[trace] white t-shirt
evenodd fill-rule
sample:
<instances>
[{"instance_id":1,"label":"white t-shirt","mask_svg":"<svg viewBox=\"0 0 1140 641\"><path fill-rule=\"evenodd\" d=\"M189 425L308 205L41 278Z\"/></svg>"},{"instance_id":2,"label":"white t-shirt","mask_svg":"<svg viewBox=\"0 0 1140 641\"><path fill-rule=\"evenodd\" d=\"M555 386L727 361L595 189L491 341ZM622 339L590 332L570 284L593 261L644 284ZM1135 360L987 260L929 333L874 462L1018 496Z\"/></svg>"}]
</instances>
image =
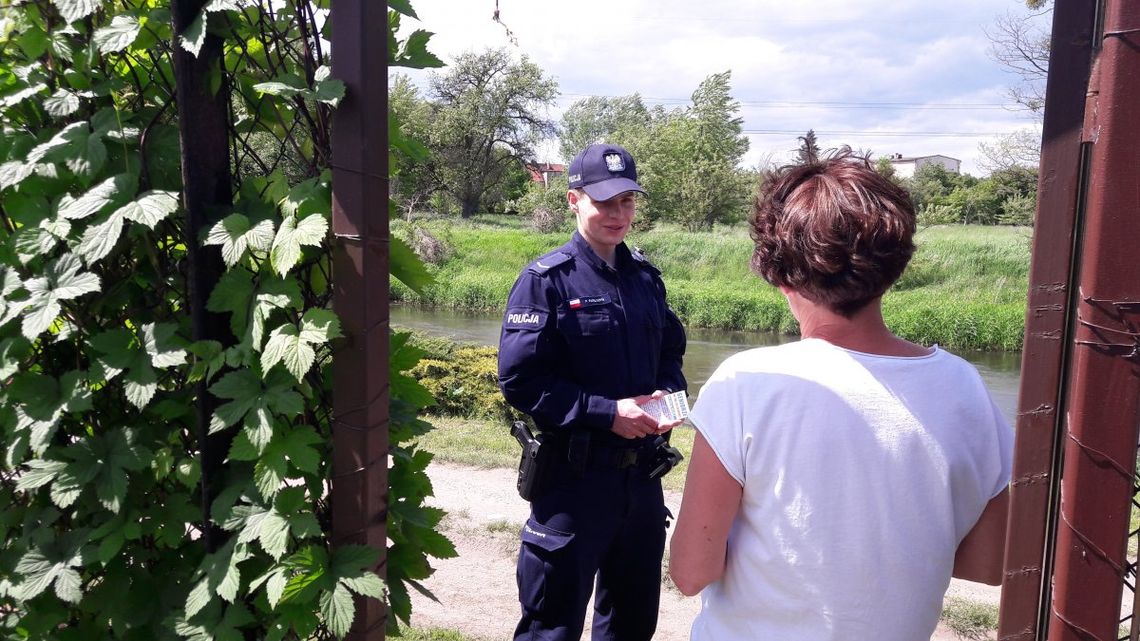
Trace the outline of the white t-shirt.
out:
<instances>
[{"instance_id":1,"label":"white t-shirt","mask_svg":"<svg viewBox=\"0 0 1140 641\"><path fill-rule=\"evenodd\" d=\"M1011 470L1013 432L992 401L978 373L969 363L936 347L928 357L888 357L845 350L816 338L741 352L725 360L701 390L691 418L730 475L744 486L741 507L729 534L725 575L702 592L702 611L694 623L691 638L697 641L769 640L774 641L913 641L930 638L938 621L957 546L978 519L989 500L1007 487Z\"/></svg>"}]
</instances>

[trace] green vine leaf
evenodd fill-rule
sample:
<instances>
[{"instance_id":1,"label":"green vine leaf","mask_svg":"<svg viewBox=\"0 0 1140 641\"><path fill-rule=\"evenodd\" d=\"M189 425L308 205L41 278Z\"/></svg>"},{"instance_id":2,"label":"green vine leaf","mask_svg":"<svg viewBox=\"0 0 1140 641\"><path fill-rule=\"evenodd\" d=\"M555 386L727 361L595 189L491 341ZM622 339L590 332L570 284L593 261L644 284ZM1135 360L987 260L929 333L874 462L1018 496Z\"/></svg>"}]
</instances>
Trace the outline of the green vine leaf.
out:
<instances>
[{"instance_id":1,"label":"green vine leaf","mask_svg":"<svg viewBox=\"0 0 1140 641\"><path fill-rule=\"evenodd\" d=\"M392 237L390 241L390 268L391 274L414 291L422 293L424 288L432 283L433 279L423 263L408 245L398 238Z\"/></svg>"},{"instance_id":2,"label":"green vine leaf","mask_svg":"<svg viewBox=\"0 0 1140 641\"><path fill-rule=\"evenodd\" d=\"M274 240L274 232L272 220L263 220L253 225L245 214L234 213L215 224L209 231L205 245L220 245L224 261L231 267L241 261L247 249L264 252L269 250Z\"/></svg>"},{"instance_id":3,"label":"green vine leaf","mask_svg":"<svg viewBox=\"0 0 1140 641\"><path fill-rule=\"evenodd\" d=\"M304 406L302 398L293 388L294 383L283 374L270 374L263 383L256 371L247 368L228 373L208 389L217 397L232 400L218 407L211 419L210 433L218 432L243 420L245 428L239 437L248 439L258 452L263 451L273 436L273 426L271 416L275 413L286 419L299 414Z\"/></svg>"},{"instance_id":4,"label":"green vine leaf","mask_svg":"<svg viewBox=\"0 0 1140 641\"><path fill-rule=\"evenodd\" d=\"M22 600L29 600L40 594L54 584L54 591L61 600L71 603L78 603L82 598L80 575L76 569L82 566L84 562L83 544L88 536L88 530L77 529L59 539L30 550L21 557L16 566L16 573L22 576L23 580L15 586L13 592L16 597Z\"/></svg>"},{"instance_id":5,"label":"green vine leaf","mask_svg":"<svg viewBox=\"0 0 1140 641\"><path fill-rule=\"evenodd\" d=\"M300 328L289 323L280 326L272 331L261 356L262 372L269 372L277 363L282 362L290 373L300 382L315 360L315 349L311 346L326 343L331 339L340 336L339 322L334 314L326 310L312 309L303 316Z\"/></svg>"},{"instance_id":6,"label":"green vine leaf","mask_svg":"<svg viewBox=\"0 0 1140 641\"><path fill-rule=\"evenodd\" d=\"M294 216L287 216L283 221L273 241L271 253L271 262L276 272L283 277L293 268L301 258L301 245L319 246L324 242L328 229L328 224L323 215L315 214L305 217L299 223Z\"/></svg>"},{"instance_id":7,"label":"green vine leaf","mask_svg":"<svg viewBox=\"0 0 1140 641\"><path fill-rule=\"evenodd\" d=\"M402 14L418 20L418 17L408 0L388 0L388 6L389 8Z\"/></svg>"},{"instance_id":8,"label":"green vine leaf","mask_svg":"<svg viewBox=\"0 0 1140 641\"><path fill-rule=\"evenodd\" d=\"M309 342L301 338L301 333L295 325L287 323L269 333L269 340L261 354L261 372L268 372L275 364L284 363L286 369L299 381L304 378L304 373L308 372L318 353L310 346Z\"/></svg>"},{"instance_id":9,"label":"green vine leaf","mask_svg":"<svg viewBox=\"0 0 1140 641\"><path fill-rule=\"evenodd\" d=\"M35 172L36 167L34 163L19 161L11 161L0 164L0 190L20 184L24 180Z\"/></svg>"},{"instance_id":10,"label":"green vine leaf","mask_svg":"<svg viewBox=\"0 0 1140 641\"><path fill-rule=\"evenodd\" d=\"M113 18L110 25L96 30L93 36L93 40L101 53L106 54L120 51L127 48L134 43L141 29L141 25L137 17L127 14L120 14Z\"/></svg>"},{"instance_id":11,"label":"green vine leaf","mask_svg":"<svg viewBox=\"0 0 1140 641\"><path fill-rule=\"evenodd\" d=\"M425 30L416 30L404 41L400 45L396 54L390 62L391 66L401 66L420 69L424 68L443 67L443 62L427 49L427 44L433 33Z\"/></svg>"},{"instance_id":12,"label":"green vine leaf","mask_svg":"<svg viewBox=\"0 0 1140 641\"><path fill-rule=\"evenodd\" d=\"M121 174L103 181L77 198L66 195L61 199L58 208L58 215L63 218L72 220L85 218L100 212L106 207L114 203L117 197L133 190L134 177L129 174Z\"/></svg>"},{"instance_id":13,"label":"green vine leaf","mask_svg":"<svg viewBox=\"0 0 1140 641\"><path fill-rule=\"evenodd\" d=\"M320 604L322 619L336 637L343 638L348 632L355 614L355 607L351 593L345 585L338 583L332 591L325 591L321 593Z\"/></svg>"},{"instance_id":14,"label":"green vine leaf","mask_svg":"<svg viewBox=\"0 0 1140 641\"><path fill-rule=\"evenodd\" d=\"M240 505L235 507L222 527L226 530L239 532L238 542L250 542L257 540L264 550L277 561L285 555L290 537L302 538L319 535L321 531L313 513L305 508L306 497L304 488L296 487L282 490L271 506L257 505ZM269 579L267 575L261 579Z\"/></svg>"},{"instance_id":15,"label":"green vine leaf","mask_svg":"<svg viewBox=\"0 0 1140 641\"><path fill-rule=\"evenodd\" d=\"M48 89L47 85L43 83L37 83L0 96L0 106L8 107L17 105L25 100L34 96Z\"/></svg>"},{"instance_id":16,"label":"green vine leaf","mask_svg":"<svg viewBox=\"0 0 1140 641\"><path fill-rule=\"evenodd\" d=\"M48 114L57 117L65 117L77 111L80 105L78 95L60 88L51 96L44 100L43 105Z\"/></svg>"},{"instance_id":17,"label":"green vine leaf","mask_svg":"<svg viewBox=\"0 0 1140 641\"><path fill-rule=\"evenodd\" d=\"M107 157L106 146L101 142L102 131L93 134L87 122L82 121L70 124L46 142L34 148L28 153L27 162L36 164L41 161L56 162L64 162L70 170L77 174L94 175L101 169Z\"/></svg>"},{"instance_id":18,"label":"green vine leaf","mask_svg":"<svg viewBox=\"0 0 1140 641\"><path fill-rule=\"evenodd\" d=\"M19 315L23 309L22 301L10 300L11 295L23 288L21 278L15 269L0 264L0 327ZM0 378L6 378L1 373Z\"/></svg>"},{"instance_id":19,"label":"green vine leaf","mask_svg":"<svg viewBox=\"0 0 1140 641\"><path fill-rule=\"evenodd\" d=\"M273 81L264 82L253 85L253 89L257 91L262 95L268 94L287 98L307 92L307 88L304 81L299 75L289 73L280 75Z\"/></svg>"},{"instance_id":20,"label":"green vine leaf","mask_svg":"<svg viewBox=\"0 0 1140 641\"><path fill-rule=\"evenodd\" d=\"M31 345L27 340L22 337L14 337L0 341L0 379L6 380L21 369L21 360L26 356L30 349ZM4 323L0 321L0 326Z\"/></svg>"},{"instance_id":21,"label":"green vine leaf","mask_svg":"<svg viewBox=\"0 0 1140 641\"><path fill-rule=\"evenodd\" d=\"M176 633L188 641L242 641L246 638L240 629L249 626L257 621L243 603L228 605L223 609L219 602L210 602L200 613L193 617L184 617L176 620L174 627Z\"/></svg>"},{"instance_id":22,"label":"green vine leaf","mask_svg":"<svg viewBox=\"0 0 1140 641\"><path fill-rule=\"evenodd\" d=\"M247 269L231 269L224 274L211 292L207 302L207 310L217 313L231 313L230 329L235 336L242 336L246 331L249 317L250 303L254 296L255 285L252 274Z\"/></svg>"},{"instance_id":23,"label":"green vine leaf","mask_svg":"<svg viewBox=\"0 0 1140 641\"><path fill-rule=\"evenodd\" d=\"M13 243L17 258L22 264L26 265L37 257L46 255L58 244L59 238L45 227L45 223L50 222L45 220L35 227L26 227L16 232Z\"/></svg>"},{"instance_id":24,"label":"green vine leaf","mask_svg":"<svg viewBox=\"0 0 1140 641\"><path fill-rule=\"evenodd\" d=\"M15 488L19 491L26 491L37 489L54 481L59 474L67 467L67 462L47 459L33 459L27 463L27 467L18 480Z\"/></svg>"},{"instance_id":25,"label":"green vine leaf","mask_svg":"<svg viewBox=\"0 0 1140 641\"><path fill-rule=\"evenodd\" d=\"M79 273L82 266L80 259L73 254L66 254L48 268L45 276L28 280L25 286L30 294L22 325L23 335L30 340L37 336L53 324L61 310L61 301L73 299L87 293L99 291L101 286L99 277L90 273Z\"/></svg>"},{"instance_id":26,"label":"green vine leaf","mask_svg":"<svg viewBox=\"0 0 1140 641\"><path fill-rule=\"evenodd\" d=\"M125 370L124 391L129 403L142 410L152 399L156 392L158 379L155 367L162 369L179 365L186 361L186 351L175 345L176 326L172 324L150 324L139 326L137 335L128 329L120 328L103 332L90 338L90 345L99 355L97 359L106 380L111 380Z\"/></svg>"},{"instance_id":27,"label":"green vine leaf","mask_svg":"<svg viewBox=\"0 0 1140 641\"><path fill-rule=\"evenodd\" d=\"M358 577L349 577L342 579L342 583L348 587L352 591L362 595L378 599L384 598L385 594L384 582L375 574L368 573Z\"/></svg>"},{"instance_id":28,"label":"green vine leaf","mask_svg":"<svg viewBox=\"0 0 1140 641\"><path fill-rule=\"evenodd\" d=\"M123 227L124 217L117 211L111 214L107 220L87 228L75 250L84 260L87 265L91 265L109 254L117 243Z\"/></svg>"},{"instance_id":29,"label":"green vine leaf","mask_svg":"<svg viewBox=\"0 0 1140 641\"><path fill-rule=\"evenodd\" d=\"M180 46L196 57L198 56L203 45L206 35L206 22L207 12L203 10L186 29L181 35L179 39Z\"/></svg>"},{"instance_id":30,"label":"green vine leaf","mask_svg":"<svg viewBox=\"0 0 1140 641\"><path fill-rule=\"evenodd\" d=\"M344 96L346 90L343 81L331 77L331 69L327 66L320 66L314 74L315 86L312 93L315 100L336 107Z\"/></svg>"},{"instance_id":31,"label":"green vine leaf","mask_svg":"<svg viewBox=\"0 0 1140 641\"><path fill-rule=\"evenodd\" d=\"M238 543L236 539L231 539L216 552L206 555L196 574L201 577L189 594L185 604L186 617L193 617L211 602L211 597L215 595L230 603L234 603L240 586L240 571L237 565L249 558L250 554L245 544Z\"/></svg>"},{"instance_id":32,"label":"green vine leaf","mask_svg":"<svg viewBox=\"0 0 1140 641\"><path fill-rule=\"evenodd\" d=\"M228 10L240 11L242 8L241 0L213 0L203 9L207 12L216 12Z\"/></svg>"},{"instance_id":33,"label":"green vine leaf","mask_svg":"<svg viewBox=\"0 0 1140 641\"><path fill-rule=\"evenodd\" d=\"M117 212L127 219L153 229L158 223L177 210L179 205L178 192L161 190L151 190L142 194L135 200L121 207Z\"/></svg>"},{"instance_id":34,"label":"green vine leaf","mask_svg":"<svg viewBox=\"0 0 1140 641\"><path fill-rule=\"evenodd\" d=\"M95 12L98 8L99 4L99 0L52 0L62 16L68 23L72 23L78 20L82 19Z\"/></svg>"},{"instance_id":35,"label":"green vine leaf","mask_svg":"<svg viewBox=\"0 0 1140 641\"><path fill-rule=\"evenodd\" d=\"M141 326L140 331L143 340L143 347L150 360L150 364L158 368L167 368L180 365L186 362L186 351L173 345L177 329L176 325L169 323L158 324L151 323Z\"/></svg>"}]
</instances>

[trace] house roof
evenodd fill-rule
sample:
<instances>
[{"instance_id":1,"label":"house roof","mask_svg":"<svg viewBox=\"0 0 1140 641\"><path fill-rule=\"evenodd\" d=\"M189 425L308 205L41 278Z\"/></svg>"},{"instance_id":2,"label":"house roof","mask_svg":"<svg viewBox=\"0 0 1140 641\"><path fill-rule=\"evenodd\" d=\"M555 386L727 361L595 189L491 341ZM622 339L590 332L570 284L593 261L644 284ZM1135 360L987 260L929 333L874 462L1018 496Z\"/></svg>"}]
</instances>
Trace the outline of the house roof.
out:
<instances>
[{"instance_id":1,"label":"house roof","mask_svg":"<svg viewBox=\"0 0 1140 641\"><path fill-rule=\"evenodd\" d=\"M566 166L561 164L551 163L529 163L526 168L536 171L543 172L562 172L566 171Z\"/></svg>"},{"instance_id":2,"label":"house roof","mask_svg":"<svg viewBox=\"0 0 1140 641\"><path fill-rule=\"evenodd\" d=\"M934 155L929 155L905 157L897 157L889 156L887 157L890 162L912 162L923 159L936 158L943 158L961 163L961 160L959 159L939 154L932 154Z\"/></svg>"}]
</instances>

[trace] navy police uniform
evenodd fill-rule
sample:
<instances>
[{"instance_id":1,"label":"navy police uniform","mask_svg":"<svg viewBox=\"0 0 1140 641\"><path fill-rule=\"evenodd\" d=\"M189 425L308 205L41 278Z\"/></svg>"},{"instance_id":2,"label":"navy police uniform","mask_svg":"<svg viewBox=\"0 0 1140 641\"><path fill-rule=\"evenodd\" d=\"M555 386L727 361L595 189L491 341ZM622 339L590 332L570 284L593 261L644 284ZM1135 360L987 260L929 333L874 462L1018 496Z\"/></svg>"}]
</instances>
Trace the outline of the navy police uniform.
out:
<instances>
[{"instance_id":1,"label":"navy police uniform","mask_svg":"<svg viewBox=\"0 0 1140 641\"><path fill-rule=\"evenodd\" d=\"M656 626L665 535L669 514L664 504L660 480L648 478L652 437L625 439L611 432L618 399L687 388L681 368L686 336L679 320L666 304L666 293L659 271L640 254L618 244L613 268L601 259L577 231L566 245L539 258L522 271L510 294L500 337L499 380L507 402L531 416L559 454L548 490L531 503L531 515L523 529L517 574L523 615L515 631L515 640L564 640L581 638L587 602L596 582L594 640L634 641L651 639Z\"/></svg>"}]
</instances>

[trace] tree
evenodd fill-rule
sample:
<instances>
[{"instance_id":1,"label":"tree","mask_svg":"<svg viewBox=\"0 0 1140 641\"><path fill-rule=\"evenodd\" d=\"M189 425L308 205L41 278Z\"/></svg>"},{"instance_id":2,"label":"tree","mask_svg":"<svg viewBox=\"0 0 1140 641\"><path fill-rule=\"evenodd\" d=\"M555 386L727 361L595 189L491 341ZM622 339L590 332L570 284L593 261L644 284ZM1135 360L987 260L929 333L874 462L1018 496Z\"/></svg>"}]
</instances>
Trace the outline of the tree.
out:
<instances>
[{"instance_id":1,"label":"tree","mask_svg":"<svg viewBox=\"0 0 1140 641\"><path fill-rule=\"evenodd\" d=\"M884 156L877 159L875 166L877 172L884 177L896 182L897 171L889 157Z\"/></svg>"},{"instance_id":2,"label":"tree","mask_svg":"<svg viewBox=\"0 0 1140 641\"><path fill-rule=\"evenodd\" d=\"M945 202L958 212L959 220L964 224L996 224L1001 210L1001 200L996 193L992 181L983 180L968 184L961 184L957 187L946 197Z\"/></svg>"},{"instance_id":3,"label":"tree","mask_svg":"<svg viewBox=\"0 0 1140 641\"><path fill-rule=\"evenodd\" d=\"M542 70L523 56L519 62L513 62L506 49L489 49L481 53L468 52L460 56L447 73L431 75L430 88L436 102L429 134L429 146L435 156L441 187L460 203L462 217L467 218L476 213L488 193L506 179L512 164L517 165L535 157L536 144L555 133L555 124L541 116L541 110L552 105L558 91L556 81L544 77Z\"/></svg>"},{"instance_id":4,"label":"tree","mask_svg":"<svg viewBox=\"0 0 1140 641\"><path fill-rule=\"evenodd\" d=\"M390 190L404 211L405 216L409 219L418 208L440 189L439 172L433 159L424 149L417 147L415 151L409 152L396 145L391 151L395 161L390 180ZM400 133L409 140L421 140L426 139L432 118L432 105L420 96L417 88L405 74L394 74L389 91L389 116L398 122Z\"/></svg>"},{"instance_id":5,"label":"tree","mask_svg":"<svg viewBox=\"0 0 1140 641\"><path fill-rule=\"evenodd\" d=\"M626 146L637 159L640 183L651 195L639 214L642 226L658 219L677 222L691 229L707 228L715 222L729 222L742 213L750 193L748 174L737 167L748 148L748 140L742 133L742 119L737 116L739 105L730 95L730 71L707 77L692 95L693 104L687 108L667 111L660 107L650 110L649 126L628 122L614 133L618 142Z\"/></svg>"},{"instance_id":6,"label":"tree","mask_svg":"<svg viewBox=\"0 0 1140 641\"><path fill-rule=\"evenodd\" d=\"M984 142L979 144L979 152L981 156L979 163L983 168L991 172L1014 168L1037 167L1040 157L1041 131L1040 126L1018 130L1006 135L1001 135L991 143Z\"/></svg>"},{"instance_id":7,"label":"tree","mask_svg":"<svg viewBox=\"0 0 1140 641\"><path fill-rule=\"evenodd\" d=\"M950 172L940 164L933 163L924 165L915 171L913 176L904 180L904 185L911 194L916 210L920 210L931 205L942 205L946 203L946 199L960 184L960 177Z\"/></svg>"},{"instance_id":8,"label":"tree","mask_svg":"<svg viewBox=\"0 0 1140 641\"><path fill-rule=\"evenodd\" d=\"M1008 89L1011 99L1033 113L1040 113L1044 106L1044 93L1048 72L1050 49L1050 32L1041 26L1043 17L1052 12L1052 0L1026 0L1025 5L1032 13L1023 16L1008 12L999 17L993 26L984 31L990 41L989 56L1020 79Z\"/></svg>"},{"instance_id":9,"label":"tree","mask_svg":"<svg viewBox=\"0 0 1140 641\"><path fill-rule=\"evenodd\" d=\"M1052 11L1053 0L1025 0L1025 6L1031 13L1021 15L1008 12L998 18L993 26L984 31L990 42L988 54L1018 79L1006 89L1010 99L1037 117L1037 127L1021 130L998 137L994 142L979 144L982 166L990 171L1013 166L1037 166L1040 156L1040 119L1043 115L1044 101L1051 45L1049 31L1044 25Z\"/></svg>"},{"instance_id":10,"label":"tree","mask_svg":"<svg viewBox=\"0 0 1140 641\"><path fill-rule=\"evenodd\" d=\"M637 93L629 96L615 97L593 96L577 101L570 106L562 117L560 139L560 155L568 162L589 144L612 141L614 133L624 128L646 127L650 120L650 114Z\"/></svg>"},{"instance_id":11,"label":"tree","mask_svg":"<svg viewBox=\"0 0 1140 641\"><path fill-rule=\"evenodd\" d=\"M740 105L730 97L730 71L707 77L692 95L693 104L689 111L695 138L691 147L692 161L686 168L682 182L682 199L686 202L677 219L692 230L709 227L716 221L729 221L741 210L748 195L743 172L738 169L738 165L749 148L749 141L742 133L742 119L738 115Z\"/></svg>"},{"instance_id":12,"label":"tree","mask_svg":"<svg viewBox=\"0 0 1140 641\"><path fill-rule=\"evenodd\" d=\"M805 135L797 138L801 143L797 151L797 163L802 164L816 161L819 157L821 150L818 144L814 130L810 129Z\"/></svg>"}]
</instances>

